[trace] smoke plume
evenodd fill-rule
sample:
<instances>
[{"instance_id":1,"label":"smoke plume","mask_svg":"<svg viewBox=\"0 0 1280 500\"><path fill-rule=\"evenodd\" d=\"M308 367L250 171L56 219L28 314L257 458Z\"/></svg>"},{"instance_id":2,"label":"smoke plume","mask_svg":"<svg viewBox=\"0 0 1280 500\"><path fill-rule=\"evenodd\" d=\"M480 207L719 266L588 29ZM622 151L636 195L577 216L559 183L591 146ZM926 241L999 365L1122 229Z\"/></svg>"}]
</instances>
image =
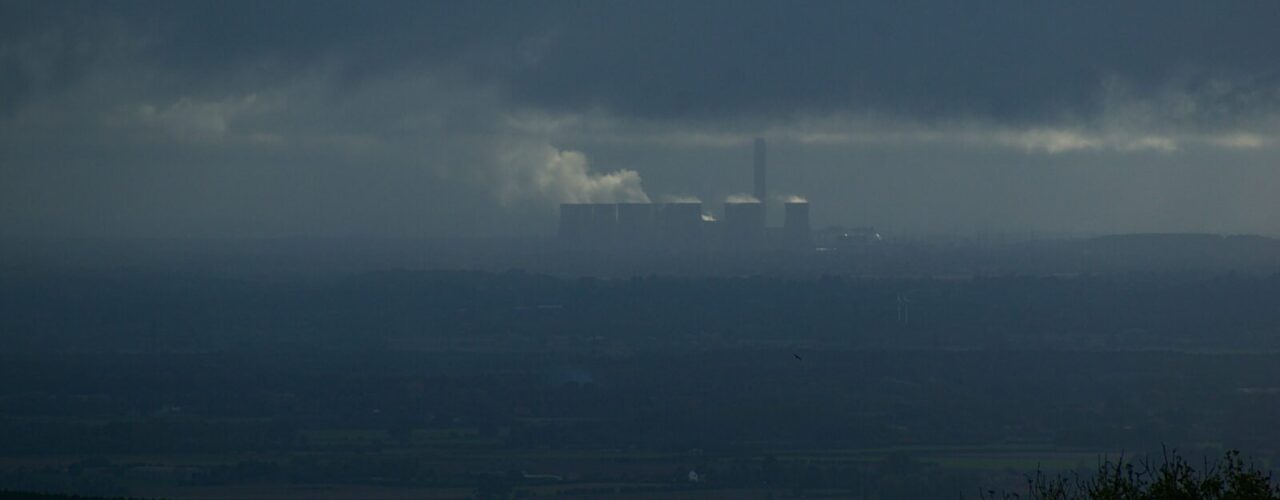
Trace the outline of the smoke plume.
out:
<instances>
[{"instance_id":1,"label":"smoke plume","mask_svg":"<svg viewBox=\"0 0 1280 500\"><path fill-rule=\"evenodd\" d=\"M579 151L561 150L546 144L523 144L504 148L498 159L500 170L497 180L498 197L503 204L522 202L595 203L649 202L649 198L642 188L641 179L636 171L624 169L601 174L591 171L587 158Z\"/></svg>"},{"instance_id":2,"label":"smoke plume","mask_svg":"<svg viewBox=\"0 0 1280 500\"><path fill-rule=\"evenodd\" d=\"M728 195L725 200L726 203L758 203L761 201L757 198L749 194L741 193Z\"/></svg>"}]
</instances>

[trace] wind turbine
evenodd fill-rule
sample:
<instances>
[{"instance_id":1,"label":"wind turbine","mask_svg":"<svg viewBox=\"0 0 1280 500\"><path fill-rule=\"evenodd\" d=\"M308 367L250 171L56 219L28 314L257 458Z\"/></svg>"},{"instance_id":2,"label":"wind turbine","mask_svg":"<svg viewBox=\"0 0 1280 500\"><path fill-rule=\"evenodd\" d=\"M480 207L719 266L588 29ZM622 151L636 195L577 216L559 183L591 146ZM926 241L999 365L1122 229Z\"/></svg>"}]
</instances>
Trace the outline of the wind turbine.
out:
<instances>
[{"instance_id":1,"label":"wind turbine","mask_svg":"<svg viewBox=\"0 0 1280 500\"><path fill-rule=\"evenodd\" d=\"M909 324L910 316L910 301L904 294L897 294L897 319L904 324Z\"/></svg>"}]
</instances>

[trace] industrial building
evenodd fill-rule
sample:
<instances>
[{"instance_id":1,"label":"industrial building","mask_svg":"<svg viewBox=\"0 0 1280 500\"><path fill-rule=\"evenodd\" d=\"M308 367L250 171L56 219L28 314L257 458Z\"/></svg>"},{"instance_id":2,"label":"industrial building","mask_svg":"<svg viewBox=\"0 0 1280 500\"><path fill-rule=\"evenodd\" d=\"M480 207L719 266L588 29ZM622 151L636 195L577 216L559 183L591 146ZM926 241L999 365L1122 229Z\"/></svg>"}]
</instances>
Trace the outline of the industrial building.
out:
<instances>
[{"instance_id":1,"label":"industrial building","mask_svg":"<svg viewBox=\"0 0 1280 500\"><path fill-rule=\"evenodd\" d=\"M774 248L801 250L813 248L809 216L809 202L793 201L783 203L784 219L782 230L767 228L766 147L764 140L758 138L753 141L753 197L735 197L723 204L722 221L704 214L702 202L642 203L569 203L560 205L559 222L559 239L566 247L590 249L657 249L690 250L698 249L751 250Z\"/></svg>"}]
</instances>

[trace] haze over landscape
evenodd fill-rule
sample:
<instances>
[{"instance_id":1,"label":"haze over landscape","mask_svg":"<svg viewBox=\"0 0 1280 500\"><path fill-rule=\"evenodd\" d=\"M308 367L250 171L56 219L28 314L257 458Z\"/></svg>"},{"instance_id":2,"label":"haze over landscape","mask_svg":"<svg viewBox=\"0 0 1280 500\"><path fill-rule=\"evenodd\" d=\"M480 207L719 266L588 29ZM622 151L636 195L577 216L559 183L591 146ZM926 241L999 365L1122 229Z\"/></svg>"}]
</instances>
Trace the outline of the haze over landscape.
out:
<instances>
[{"instance_id":1,"label":"haze over landscape","mask_svg":"<svg viewBox=\"0 0 1280 500\"><path fill-rule=\"evenodd\" d=\"M1273 2L644 1L0 1L0 381L0 499L107 499L715 498L983 499L1278 499L1280 488L1271 477L1280 457L1280 252L1280 4Z\"/></svg>"}]
</instances>

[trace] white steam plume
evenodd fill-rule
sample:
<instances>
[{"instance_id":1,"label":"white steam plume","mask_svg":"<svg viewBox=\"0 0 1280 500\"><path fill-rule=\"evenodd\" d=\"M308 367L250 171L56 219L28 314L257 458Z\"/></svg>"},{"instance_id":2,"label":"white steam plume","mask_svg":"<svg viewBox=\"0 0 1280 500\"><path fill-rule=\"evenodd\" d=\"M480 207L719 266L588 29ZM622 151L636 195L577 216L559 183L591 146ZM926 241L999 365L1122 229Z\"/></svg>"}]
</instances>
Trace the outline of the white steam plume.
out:
<instances>
[{"instance_id":1,"label":"white steam plume","mask_svg":"<svg viewBox=\"0 0 1280 500\"><path fill-rule=\"evenodd\" d=\"M807 198L797 195L784 195L777 197L784 203L808 203Z\"/></svg>"},{"instance_id":2,"label":"white steam plume","mask_svg":"<svg viewBox=\"0 0 1280 500\"><path fill-rule=\"evenodd\" d=\"M591 172L587 159L584 154L576 151L561 150L546 144L525 143L502 148L497 162L501 170L496 180L498 197L503 204L525 201L545 201L559 203L596 203L649 202L649 198L642 188L641 179L636 171L623 169L602 174Z\"/></svg>"},{"instance_id":3,"label":"white steam plume","mask_svg":"<svg viewBox=\"0 0 1280 500\"><path fill-rule=\"evenodd\" d=\"M728 195L725 200L726 203L758 203L761 201L759 199L749 194L741 193Z\"/></svg>"},{"instance_id":4,"label":"white steam plume","mask_svg":"<svg viewBox=\"0 0 1280 500\"><path fill-rule=\"evenodd\" d=\"M660 198L663 203L701 203L701 199L696 196L688 195L662 195Z\"/></svg>"}]
</instances>

